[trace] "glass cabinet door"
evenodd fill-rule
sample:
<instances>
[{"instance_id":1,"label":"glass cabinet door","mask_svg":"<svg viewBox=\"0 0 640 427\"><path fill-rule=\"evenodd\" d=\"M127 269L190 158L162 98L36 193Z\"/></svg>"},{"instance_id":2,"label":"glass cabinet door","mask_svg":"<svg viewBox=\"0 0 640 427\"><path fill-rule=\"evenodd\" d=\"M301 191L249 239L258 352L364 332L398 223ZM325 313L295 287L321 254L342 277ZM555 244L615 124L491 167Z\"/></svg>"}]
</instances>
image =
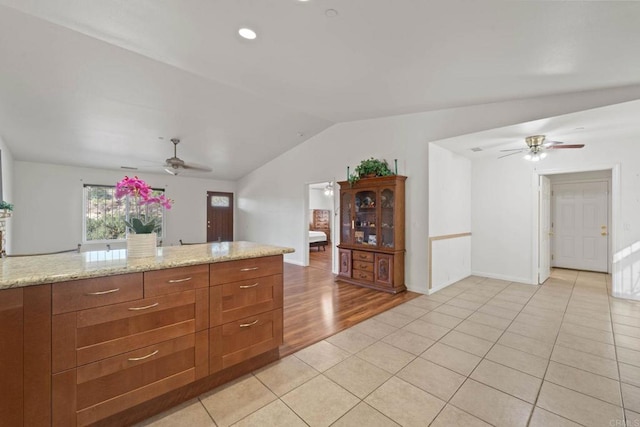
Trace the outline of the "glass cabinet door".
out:
<instances>
[{"instance_id":1,"label":"glass cabinet door","mask_svg":"<svg viewBox=\"0 0 640 427\"><path fill-rule=\"evenodd\" d=\"M341 193L340 210L340 216L341 242L344 243L349 244L353 243L352 233L353 219L354 206L353 205L353 193L349 191L345 191Z\"/></svg>"},{"instance_id":2,"label":"glass cabinet door","mask_svg":"<svg viewBox=\"0 0 640 427\"><path fill-rule=\"evenodd\" d=\"M376 233L377 219L376 210L377 212L377 196L376 191L366 190L355 192L355 210L354 237L354 244L372 246L378 246L378 237Z\"/></svg>"},{"instance_id":3,"label":"glass cabinet door","mask_svg":"<svg viewBox=\"0 0 640 427\"><path fill-rule=\"evenodd\" d=\"M393 189L385 188L380 192L381 215L380 222L380 234L381 232L380 245L383 248L394 248L395 244L394 238L395 234L394 221L395 195Z\"/></svg>"}]
</instances>

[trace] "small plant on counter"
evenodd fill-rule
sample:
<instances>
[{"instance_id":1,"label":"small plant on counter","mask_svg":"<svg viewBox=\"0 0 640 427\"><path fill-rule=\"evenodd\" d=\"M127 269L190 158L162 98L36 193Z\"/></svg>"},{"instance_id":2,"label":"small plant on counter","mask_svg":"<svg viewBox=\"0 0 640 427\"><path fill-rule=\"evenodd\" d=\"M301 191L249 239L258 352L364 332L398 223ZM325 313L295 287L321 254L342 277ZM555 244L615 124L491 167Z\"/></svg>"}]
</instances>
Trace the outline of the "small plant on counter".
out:
<instances>
[{"instance_id":1,"label":"small plant on counter","mask_svg":"<svg viewBox=\"0 0 640 427\"><path fill-rule=\"evenodd\" d=\"M149 234L157 230L161 227L161 219L154 215L154 210L160 208L170 209L172 205L172 200L166 198L164 194L155 194L153 189L143 180L136 176L132 178L126 177L116 184L116 188L115 195L116 199L127 198L129 209L128 219L125 223L129 229L137 234Z\"/></svg>"},{"instance_id":2,"label":"small plant on counter","mask_svg":"<svg viewBox=\"0 0 640 427\"><path fill-rule=\"evenodd\" d=\"M390 169L389 165L386 160L375 159L372 157L369 159L363 160L356 168L354 173L353 173L348 176L348 180L350 183L352 185L360 179L366 176L384 176L395 175Z\"/></svg>"},{"instance_id":3,"label":"small plant on counter","mask_svg":"<svg viewBox=\"0 0 640 427\"><path fill-rule=\"evenodd\" d=\"M3 200L4 201L0 201L0 210L9 211L13 211L14 205Z\"/></svg>"}]
</instances>

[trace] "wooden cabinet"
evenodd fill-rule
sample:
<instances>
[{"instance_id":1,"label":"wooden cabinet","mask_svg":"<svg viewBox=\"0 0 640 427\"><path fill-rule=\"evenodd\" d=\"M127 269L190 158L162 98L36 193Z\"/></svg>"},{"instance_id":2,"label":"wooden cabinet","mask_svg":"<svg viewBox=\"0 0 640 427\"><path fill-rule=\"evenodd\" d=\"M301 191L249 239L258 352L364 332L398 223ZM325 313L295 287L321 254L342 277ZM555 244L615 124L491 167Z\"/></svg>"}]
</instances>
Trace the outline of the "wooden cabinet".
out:
<instances>
[{"instance_id":1,"label":"wooden cabinet","mask_svg":"<svg viewBox=\"0 0 640 427\"><path fill-rule=\"evenodd\" d=\"M42 285L23 288L17 288L0 291L0 368L2 396L0 400L0 426L51 426L50 406L51 394L51 285Z\"/></svg>"},{"instance_id":2,"label":"wooden cabinet","mask_svg":"<svg viewBox=\"0 0 640 427\"><path fill-rule=\"evenodd\" d=\"M339 279L351 283L393 293L405 291L404 276L405 232L404 227L405 194L404 187L406 176L387 176L361 179L352 185L347 181L339 182L341 206L340 216L340 262Z\"/></svg>"},{"instance_id":3,"label":"wooden cabinet","mask_svg":"<svg viewBox=\"0 0 640 427\"><path fill-rule=\"evenodd\" d=\"M283 293L282 256L277 256L212 264L210 281L211 285L210 298L211 315L210 320L210 341L220 344L210 348L210 369L211 373L230 367L281 345L283 338L282 319Z\"/></svg>"},{"instance_id":4,"label":"wooden cabinet","mask_svg":"<svg viewBox=\"0 0 640 427\"><path fill-rule=\"evenodd\" d=\"M42 426L129 425L276 360L283 335L283 276L282 255L272 256L78 280L0 291L0 371L3 395L0 401L0 426Z\"/></svg>"},{"instance_id":5,"label":"wooden cabinet","mask_svg":"<svg viewBox=\"0 0 640 427\"><path fill-rule=\"evenodd\" d=\"M53 309L53 419L55 425L88 425L132 406L208 375L208 274L202 275L203 265L159 271L116 276L55 284L52 291Z\"/></svg>"}]
</instances>

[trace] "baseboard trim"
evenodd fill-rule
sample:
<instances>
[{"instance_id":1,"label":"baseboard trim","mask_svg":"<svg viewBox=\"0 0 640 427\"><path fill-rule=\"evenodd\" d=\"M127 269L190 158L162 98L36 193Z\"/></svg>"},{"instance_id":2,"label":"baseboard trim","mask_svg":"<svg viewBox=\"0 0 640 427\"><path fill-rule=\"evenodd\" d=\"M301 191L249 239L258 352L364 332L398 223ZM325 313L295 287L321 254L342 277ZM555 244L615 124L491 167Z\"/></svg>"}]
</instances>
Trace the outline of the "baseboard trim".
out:
<instances>
[{"instance_id":1,"label":"baseboard trim","mask_svg":"<svg viewBox=\"0 0 640 427\"><path fill-rule=\"evenodd\" d=\"M526 278L507 275L492 273L482 272L476 271L472 271L471 275L500 280L520 283L524 284L537 285L539 284L532 282L530 278Z\"/></svg>"}]
</instances>

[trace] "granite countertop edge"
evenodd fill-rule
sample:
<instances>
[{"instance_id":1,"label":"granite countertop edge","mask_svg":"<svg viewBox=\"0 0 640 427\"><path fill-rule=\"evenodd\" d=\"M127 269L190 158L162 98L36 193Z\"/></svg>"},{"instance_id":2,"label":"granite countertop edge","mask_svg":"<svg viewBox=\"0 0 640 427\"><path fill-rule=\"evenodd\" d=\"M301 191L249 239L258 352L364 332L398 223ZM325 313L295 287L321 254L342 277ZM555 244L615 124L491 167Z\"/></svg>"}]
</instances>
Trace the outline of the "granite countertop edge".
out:
<instances>
[{"instance_id":1,"label":"granite countertop edge","mask_svg":"<svg viewBox=\"0 0 640 427\"><path fill-rule=\"evenodd\" d=\"M225 245L217 243L159 248L155 257L139 258L126 258L126 250L84 252L14 258L7 258L0 260L0 290L69 281L148 271L262 257L280 255L294 252L293 248L266 245L249 242L230 242Z\"/></svg>"}]
</instances>

